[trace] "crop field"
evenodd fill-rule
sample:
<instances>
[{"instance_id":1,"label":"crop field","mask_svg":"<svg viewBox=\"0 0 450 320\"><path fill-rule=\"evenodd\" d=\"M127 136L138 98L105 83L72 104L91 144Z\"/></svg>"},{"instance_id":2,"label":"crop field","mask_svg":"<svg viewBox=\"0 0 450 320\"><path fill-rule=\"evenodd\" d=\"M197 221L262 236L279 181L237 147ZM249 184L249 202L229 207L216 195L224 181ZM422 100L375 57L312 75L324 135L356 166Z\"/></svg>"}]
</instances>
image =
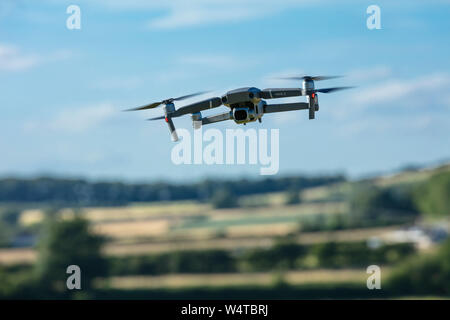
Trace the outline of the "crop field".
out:
<instances>
[{"instance_id":1,"label":"crop field","mask_svg":"<svg viewBox=\"0 0 450 320\"><path fill-rule=\"evenodd\" d=\"M290 233L298 228L299 218L304 215L315 214L331 214L344 212L346 208L345 202L306 203L288 206L284 205L276 205L268 207L225 209L212 209L209 205L193 202L174 202L170 203L158 203L146 205L134 205L119 207L84 208L80 213L93 223L93 230L116 241L133 242L147 240L168 240L180 237L194 239L214 238L219 234L229 237L239 237L252 236L263 237L280 236ZM44 209L27 209L22 212L19 221L24 226L29 226L40 223L44 216ZM68 208L61 211L62 216L68 218L75 214L76 210Z\"/></svg>"},{"instance_id":2,"label":"crop field","mask_svg":"<svg viewBox=\"0 0 450 320\"><path fill-rule=\"evenodd\" d=\"M192 239L188 242L181 239L135 242L129 243L125 242L109 241L104 248L104 253L109 256L127 256L151 254L166 252L188 250L199 250L216 249L233 250L251 248L267 248L272 246L276 242L276 237L264 236L260 237L256 236L238 237L235 234L234 237L213 238L207 239ZM300 244L312 244L330 241L342 242L361 241L374 237L380 237L397 229L397 225L388 227L372 228L324 232L314 232L302 233L293 239ZM10 249L0 249L0 264L8 265L21 264L28 264L34 262L36 258L36 253L35 249L29 248L12 248Z\"/></svg>"}]
</instances>

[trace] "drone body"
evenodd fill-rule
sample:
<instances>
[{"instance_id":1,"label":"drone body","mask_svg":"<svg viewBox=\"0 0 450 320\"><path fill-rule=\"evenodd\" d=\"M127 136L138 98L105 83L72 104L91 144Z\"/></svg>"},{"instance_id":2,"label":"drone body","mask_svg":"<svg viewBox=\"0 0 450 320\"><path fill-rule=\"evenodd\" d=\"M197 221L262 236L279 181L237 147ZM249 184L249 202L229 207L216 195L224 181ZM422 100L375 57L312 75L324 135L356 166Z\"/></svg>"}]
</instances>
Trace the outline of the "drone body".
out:
<instances>
[{"instance_id":1,"label":"drone body","mask_svg":"<svg viewBox=\"0 0 450 320\"><path fill-rule=\"evenodd\" d=\"M262 90L254 87L249 87L241 88L229 91L220 98L216 97L211 98L182 107L178 109L175 108L174 102L205 93L201 92L176 98L173 98L153 103L140 107L127 110L126 111L151 109L163 104L164 116L153 118L147 120L154 120L165 119L169 127L169 130L173 141L177 141L178 137L176 131L172 118L177 117L191 113L194 129L198 129L203 125L229 120L233 120L238 124L244 124L256 121L260 122L264 114L288 111L301 110L309 110L309 119L315 119L315 113L319 108L317 92L329 93L335 91L350 88L348 87L341 87L321 89L315 89L314 84L314 80L324 80L333 78L335 77L316 77L304 76L302 77L293 77L288 79L302 80L302 88L270 88ZM301 102L278 104L269 104L264 100L271 99L292 97L297 96L306 96L308 102ZM223 113L211 116L203 117L200 111L216 108L223 105L231 109Z\"/></svg>"}]
</instances>

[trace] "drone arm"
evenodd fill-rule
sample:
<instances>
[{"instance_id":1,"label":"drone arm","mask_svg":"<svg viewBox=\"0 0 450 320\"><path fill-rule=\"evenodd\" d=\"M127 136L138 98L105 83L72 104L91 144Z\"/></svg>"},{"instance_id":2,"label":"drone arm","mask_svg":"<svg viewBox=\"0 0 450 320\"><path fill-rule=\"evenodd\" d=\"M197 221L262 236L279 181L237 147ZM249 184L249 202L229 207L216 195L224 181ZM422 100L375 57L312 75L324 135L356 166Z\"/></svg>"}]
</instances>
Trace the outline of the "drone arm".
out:
<instances>
[{"instance_id":1,"label":"drone arm","mask_svg":"<svg viewBox=\"0 0 450 320\"><path fill-rule=\"evenodd\" d=\"M273 104L265 105L264 108L264 113L271 113L289 111L302 110L309 109L309 104L304 102L299 102L295 103L277 104Z\"/></svg>"},{"instance_id":2,"label":"drone arm","mask_svg":"<svg viewBox=\"0 0 450 320\"><path fill-rule=\"evenodd\" d=\"M234 117L232 117L232 112L230 111L224 113L206 117L201 119L202 123L202 125L214 123L223 121L230 120Z\"/></svg>"},{"instance_id":3,"label":"drone arm","mask_svg":"<svg viewBox=\"0 0 450 320\"><path fill-rule=\"evenodd\" d=\"M262 90L260 93L260 97L266 99L282 98L300 96L305 95L303 89L299 88L269 88Z\"/></svg>"},{"instance_id":4,"label":"drone arm","mask_svg":"<svg viewBox=\"0 0 450 320\"><path fill-rule=\"evenodd\" d=\"M170 115L173 117L178 117L183 115L196 113L205 110L214 108L218 107L223 104L221 100L218 96L213 98L207 99L202 101L191 104L180 108L175 111Z\"/></svg>"}]
</instances>

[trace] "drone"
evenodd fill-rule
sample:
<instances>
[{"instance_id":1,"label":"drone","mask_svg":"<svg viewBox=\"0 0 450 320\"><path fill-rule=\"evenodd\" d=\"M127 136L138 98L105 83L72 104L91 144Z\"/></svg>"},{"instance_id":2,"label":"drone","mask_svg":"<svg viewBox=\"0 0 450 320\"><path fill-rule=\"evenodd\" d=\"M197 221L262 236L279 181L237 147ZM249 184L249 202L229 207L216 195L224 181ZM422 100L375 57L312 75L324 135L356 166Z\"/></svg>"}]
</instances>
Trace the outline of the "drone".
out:
<instances>
[{"instance_id":1,"label":"drone","mask_svg":"<svg viewBox=\"0 0 450 320\"><path fill-rule=\"evenodd\" d=\"M257 121L261 123L263 114L289 111L302 110L309 110L309 119L315 119L315 114L319 109L318 97L317 93L328 93L351 88L353 87L338 87L315 89L314 81L333 79L340 76L296 76L281 79L302 80L302 88L269 88L261 90L254 87L248 87L240 88L229 91L221 97L214 97L187 105L176 109L174 103L175 101L179 101L207 93L204 91L151 103L140 107L124 110L125 111L131 111L153 109L163 104L164 115L146 120L160 120L164 119L168 125L172 141L178 141L178 136L172 119L184 115L191 114L194 129L198 129L203 125L215 123L228 120L233 120L238 124L244 124ZM293 97L297 96L306 96L307 102L301 102L278 104L269 104L264 100ZM218 107L222 105L226 106L231 109L226 112L215 115L203 117L200 112Z\"/></svg>"}]
</instances>

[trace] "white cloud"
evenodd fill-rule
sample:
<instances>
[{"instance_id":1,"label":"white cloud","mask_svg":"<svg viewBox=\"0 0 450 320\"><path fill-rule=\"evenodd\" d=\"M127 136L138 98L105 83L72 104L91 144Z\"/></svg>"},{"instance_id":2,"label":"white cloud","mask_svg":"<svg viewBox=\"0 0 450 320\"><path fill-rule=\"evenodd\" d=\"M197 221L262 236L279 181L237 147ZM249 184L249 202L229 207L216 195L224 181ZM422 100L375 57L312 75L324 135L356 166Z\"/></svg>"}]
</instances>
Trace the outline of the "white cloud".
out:
<instances>
[{"instance_id":1,"label":"white cloud","mask_svg":"<svg viewBox=\"0 0 450 320\"><path fill-rule=\"evenodd\" d=\"M362 89L355 88L332 102L334 107L327 109L327 114L339 122L336 133L343 136L348 136L367 133L388 134L398 135L404 133L410 134L419 132L424 133L439 128L444 128L450 126L450 75L443 73L434 73L410 79L390 79L374 85L367 86Z\"/></svg>"},{"instance_id":2,"label":"white cloud","mask_svg":"<svg viewBox=\"0 0 450 320\"><path fill-rule=\"evenodd\" d=\"M22 53L16 46L0 44L0 71L18 71L27 69L36 65L39 59L36 55L30 55Z\"/></svg>"},{"instance_id":3,"label":"white cloud","mask_svg":"<svg viewBox=\"0 0 450 320\"><path fill-rule=\"evenodd\" d=\"M407 134L413 134L419 132L423 133L434 128L443 128L450 125L450 118L443 118L438 115L422 114L418 114L412 115L408 114L393 117L383 116L357 117L359 118L350 117L336 126L336 133L340 136L345 137L371 133L371 134L397 136Z\"/></svg>"},{"instance_id":4,"label":"white cloud","mask_svg":"<svg viewBox=\"0 0 450 320\"><path fill-rule=\"evenodd\" d=\"M27 70L37 65L44 63L63 60L70 59L73 55L71 51L65 50L61 50L50 53L46 55L30 54L23 53L19 48L13 45L4 44L0 44L0 71L18 71Z\"/></svg>"},{"instance_id":5,"label":"white cloud","mask_svg":"<svg viewBox=\"0 0 450 320\"><path fill-rule=\"evenodd\" d=\"M219 23L241 21L247 19L260 18L278 13L278 12L312 2L311 0L279 0L275 2L268 0L183 0L161 1L129 0L131 1L111 0L101 0L100 4L111 9L122 10L142 10L164 12L162 15L151 20L148 25L153 29L171 29L190 26L195 26Z\"/></svg>"},{"instance_id":6,"label":"white cloud","mask_svg":"<svg viewBox=\"0 0 450 320\"><path fill-rule=\"evenodd\" d=\"M368 68L357 69L353 70L346 74L346 78L347 78L351 81L359 81L357 82L365 81L378 80L381 78L386 78L392 74L392 72L391 67L379 65L381 66L376 66Z\"/></svg>"},{"instance_id":7,"label":"white cloud","mask_svg":"<svg viewBox=\"0 0 450 320\"><path fill-rule=\"evenodd\" d=\"M54 117L48 121L37 121L35 120L26 122L24 127L25 131L34 132L39 132L44 131L49 132L72 133L79 133L88 131L98 126L111 118L117 111L110 103L103 103L102 104L74 109L65 109L61 111Z\"/></svg>"},{"instance_id":8,"label":"white cloud","mask_svg":"<svg viewBox=\"0 0 450 320\"><path fill-rule=\"evenodd\" d=\"M411 99L411 97L417 97L425 94L429 97L442 94L442 92L448 92L450 81L449 75L440 73L422 76L411 80L391 80L378 85L372 86L365 89L357 90L351 99L353 103L360 105L370 105L397 101L403 99Z\"/></svg>"}]
</instances>

